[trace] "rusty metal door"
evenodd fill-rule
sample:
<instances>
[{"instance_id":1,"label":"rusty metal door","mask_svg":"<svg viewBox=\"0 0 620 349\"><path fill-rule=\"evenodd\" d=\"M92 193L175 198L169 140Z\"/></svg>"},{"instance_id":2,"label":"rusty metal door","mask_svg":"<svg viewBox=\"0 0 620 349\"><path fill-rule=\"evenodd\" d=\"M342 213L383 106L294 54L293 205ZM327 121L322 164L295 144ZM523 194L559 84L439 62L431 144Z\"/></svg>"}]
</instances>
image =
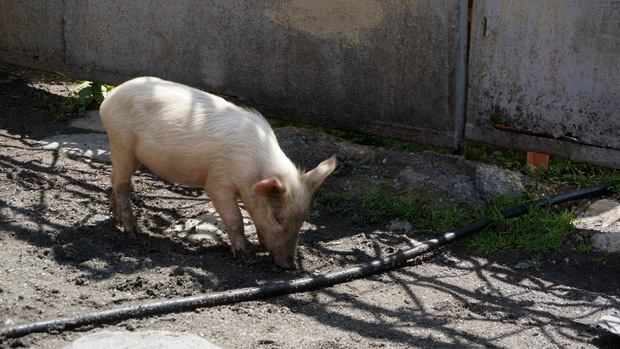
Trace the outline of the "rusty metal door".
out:
<instances>
[{"instance_id":1,"label":"rusty metal door","mask_svg":"<svg viewBox=\"0 0 620 349\"><path fill-rule=\"evenodd\" d=\"M587 1L531 0L474 0L470 39L469 82L466 133L466 138L516 149L533 151L566 157L579 161L620 168L620 0Z\"/></svg>"}]
</instances>

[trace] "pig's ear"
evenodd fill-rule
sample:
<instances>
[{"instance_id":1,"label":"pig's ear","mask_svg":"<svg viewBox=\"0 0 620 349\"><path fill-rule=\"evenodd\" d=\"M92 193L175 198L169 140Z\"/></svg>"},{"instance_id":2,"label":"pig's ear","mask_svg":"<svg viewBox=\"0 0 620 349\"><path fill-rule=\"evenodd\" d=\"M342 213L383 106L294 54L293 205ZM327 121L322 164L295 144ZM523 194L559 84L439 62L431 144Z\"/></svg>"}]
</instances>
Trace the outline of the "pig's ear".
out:
<instances>
[{"instance_id":1,"label":"pig's ear","mask_svg":"<svg viewBox=\"0 0 620 349\"><path fill-rule=\"evenodd\" d=\"M254 193L260 196L269 197L282 197L286 193L286 189L279 180L275 178L270 178L272 179L267 179L259 181L254 187L253 190Z\"/></svg>"},{"instance_id":2,"label":"pig's ear","mask_svg":"<svg viewBox=\"0 0 620 349\"><path fill-rule=\"evenodd\" d=\"M321 163L314 169L304 174L303 176L306 183L311 192L314 192L323 182L330 173L335 169L336 165L336 160L335 156L333 156L327 160L326 160Z\"/></svg>"}]
</instances>

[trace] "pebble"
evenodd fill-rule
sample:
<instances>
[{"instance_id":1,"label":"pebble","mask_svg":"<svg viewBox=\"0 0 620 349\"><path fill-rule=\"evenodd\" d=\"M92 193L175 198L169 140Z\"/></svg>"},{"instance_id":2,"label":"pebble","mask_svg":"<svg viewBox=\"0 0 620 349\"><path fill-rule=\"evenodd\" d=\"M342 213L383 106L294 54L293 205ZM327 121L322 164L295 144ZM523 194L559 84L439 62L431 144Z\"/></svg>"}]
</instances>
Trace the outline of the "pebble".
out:
<instances>
[{"instance_id":1,"label":"pebble","mask_svg":"<svg viewBox=\"0 0 620 349\"><path fill-rule=\"evenodd\" d=\"M519 262L513 267L516 269L528 269L530 267L529 263L525 262Z\"/></svg>"},{"instance_id":2,"label":"pebble","mask_svg":"<svg viewBox=\"0 0 620 349\"><path fill-rule=\"evenodd\" d=\"M598 250L606 252L620 252L620 233L599 233L601 234L596 234L591 237L590 241L593 247Z\"/></svg>"},{"instance_id":3,"label":"pebble","mask_svg":"<svg viewBox=\"0 0 620 349\"><path fill-rule=\"evenodd\" d=\"M412 225L410 222L402 220L392 220L387 228L389 231L396 232L402 232L407 233L412 231Z\"/></svg>"}]
</instances>

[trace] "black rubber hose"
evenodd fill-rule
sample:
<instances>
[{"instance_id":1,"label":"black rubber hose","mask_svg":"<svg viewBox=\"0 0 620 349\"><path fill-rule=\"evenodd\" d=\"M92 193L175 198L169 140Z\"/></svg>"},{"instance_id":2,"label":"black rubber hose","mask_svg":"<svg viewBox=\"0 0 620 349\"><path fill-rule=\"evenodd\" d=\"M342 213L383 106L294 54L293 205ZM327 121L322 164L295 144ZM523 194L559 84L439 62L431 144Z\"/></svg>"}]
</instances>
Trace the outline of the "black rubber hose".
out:
<instances>
[{"instance_id":1,"label":"black rubber hose","mask_svg":"<svg viewBox=\"0 0 620 349\"><path fill-rule=\"evenodd\" d=\"M32 333L53 330L60 331L81 326L115 322L125 319L190 310L203 307L209 307L284 295L312 290L346 282L399 266L404 264L411 259L474 232L481 230L493 223L494 219L487 217L438 238L429 240L417 246L362 265L341 271L309 278L304 278L282 283L257 287L251 287L198 296L158 302L141 305L103 311L69 318L64 318L0 329L0 337L12 338L19 337ZM532 202L501 212L504 218L512 218L525 214L532 208L538 206L549 206L574 200L601 192L618 183L616 181L582 189L572 192L558 195L551 198Z\"/></svg>"}]
</instances>

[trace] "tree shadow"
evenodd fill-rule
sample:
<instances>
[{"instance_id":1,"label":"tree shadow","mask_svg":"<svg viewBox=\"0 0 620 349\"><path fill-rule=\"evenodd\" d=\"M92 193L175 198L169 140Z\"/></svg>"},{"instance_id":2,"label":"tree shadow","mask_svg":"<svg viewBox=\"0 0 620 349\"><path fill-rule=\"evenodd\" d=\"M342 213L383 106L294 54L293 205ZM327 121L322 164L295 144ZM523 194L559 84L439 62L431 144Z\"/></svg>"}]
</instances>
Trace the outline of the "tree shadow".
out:
<instances>
[{"instance_id":1,"label":"tree shadow","mask_svg":"<svg viewBox=\"0 0 620 349\"><path fill-rule=\"evenodd\" d=\"M111 281L104 293L111 290L135 293L131 297L110 299L109 305L122 305L162 298L169 298L252 286L314 275L315 270L332 271L384 257L409 243L408 236L364 228L340 229L328 219L322 224L302 232L301 270L291 273L277 269L269 258L246 262L232 259L228 244L219 242L196 242L164 235L163 230L181 218L201 214L209 204L200 190L180 187L159 180L147 171L139 171L133 182L146 183L144 191L132 195L140 221L150 231L134 239L120 233L108 212L109 164L61 157L57 152L32 148L32 140L18 136L22 129L6 127L10 131L0 133L3 151L0 155L0 173L4 181L5 195L0 197L0 231L11 239L20 240L36 248L39 255L70 271L64 280L79 289L95 293L94 284ZM458 347L505 347L523 331L531 331L533 337L544 338L542 342L561 347L567 341L587 344L592 336L601 347L608 342L605 334L593 334L592 318L620 307L618 295L589 291L586 284L565 284L555 275L542 276L500 265L489 259L461 254L455 257L447 248L411 261L404 267L356 281L299 295L291 295L265 301L287 307L316 321L363 338L383 341L395 345ZM342 239L358 239L359 245L339 250L332 244ZM162 271L169 272L167 284L151 281L144 275L155 275ZM489 328L483 337L473 327ZM563 308L578 316L562 316Z\"/></svg>"},{"instance_id":2,"label":"tree shadow","mask_svg":"<svg viewBox=\"0 0 620 349\"><path fill-rule=\"evenodd\" d=\"M489 347L505 347L520 339L523 331L529 332L540 343L546 343L559 347L567 346L567 342L589 344L591 335L601 348L614 348L619 344L618 338L596 328L594 321L608 312L620 308L620 300L614 295L607 296L552 282L476 257L459 259L455 264L454 258L438 252L430 256L425 256L410 262L405 267L368 277L371 284L355 281L314 292L308 297L288 296L284 304L294 312L304 314L330 326L366 338L413 346L468 347L476 346ZM429 274L424 267L430 265L439 267L441 271ZM488 335L482 335L474 328L483 328ZM456 279L468 279L467 287ZM369 254L367 259L374 259L382 256Z\"/></svg>"}]
</instances>

